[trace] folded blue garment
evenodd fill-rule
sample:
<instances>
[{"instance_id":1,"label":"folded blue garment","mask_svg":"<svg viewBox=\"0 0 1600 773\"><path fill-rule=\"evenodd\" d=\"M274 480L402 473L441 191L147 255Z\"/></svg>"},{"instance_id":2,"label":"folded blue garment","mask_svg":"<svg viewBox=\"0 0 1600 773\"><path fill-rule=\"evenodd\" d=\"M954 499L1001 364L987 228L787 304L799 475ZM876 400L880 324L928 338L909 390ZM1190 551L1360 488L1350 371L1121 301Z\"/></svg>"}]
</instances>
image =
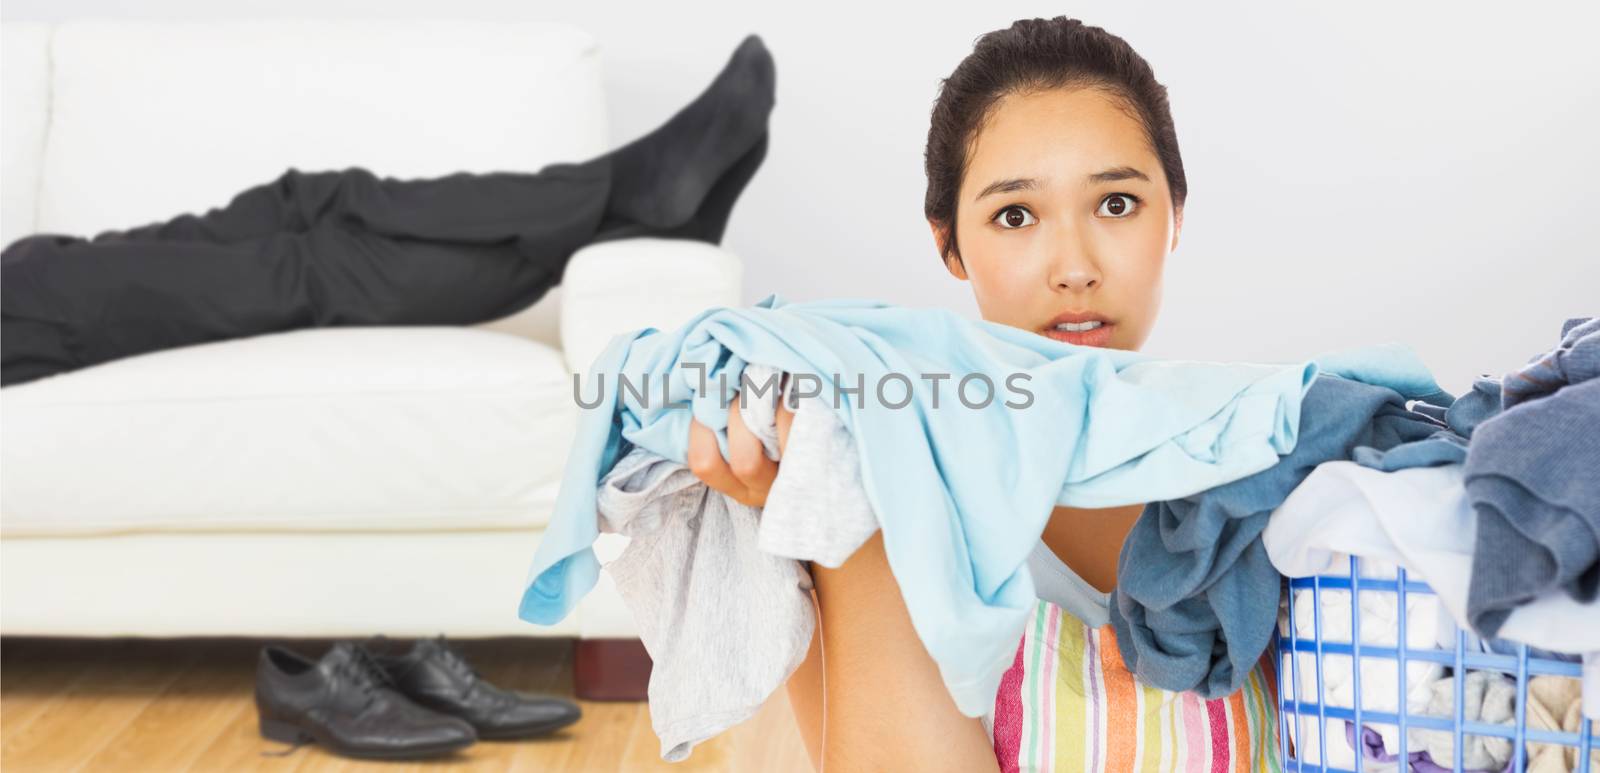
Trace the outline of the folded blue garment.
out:
<instances>
[{"instance_id":1,"label":"folded blue garment","mask_svg":"<svg viewBox=\"0 0 1600 773\"><path fill-rule=\"evenodd\" d=\"M1403 346L1387 345L1341 352L1294 364L1239 364L1157 360L1135 352L1072 345L998 323L970 320L945 310L905 308L867 299L785 303L774 293L750 308L711 308L672 332L646 328L614 337L596 360L579 392L584 403L603 398L583 412L552 518L534 553L518 615L539 625L559 622L595 583L600 569L591 546L598 533L595 500L599 480L635 444L674 461L685 462L690 416L714 430L726 456L726 397L750 362L821 379L824 397L855 438L866 495L878 518L888 559L918 635L937 665L959 711L977 717L989 708L1036 598L1025 562L1055 505L1098 508L1183 497L1270 468L1297 444L1301 399L1321 370L1383 382L1413 397L1440 393L1427 369ZM985 393L975 373L994 386L993 400L978 408ZM863 390L833 402L833 386ZM618 376L643 392L615 390ZM954 387L970 379L964 403Z\"/></svg>"},{"instance_id":2,"label":"folded blue garment","mask_svg":"<svg viewBox=\"0 0 1600 773\"><path fill-rule=\"evenodd\" d=\"M1297 446L1268 470L1178 500L1149 503L1124 542L1110 617L1125 664L1142 683L1173 691L1194 691L1209 699L1229 695L1241 686L1268 645L1277 616L1280 582L1260 537L1272 513L1318 464L1348 458L1355 447L1389 449L1436 433L1438 424L1432 416L1407 409L1404 395L1386 386L1325 374L1318 377L1303 398Z\"/></svg>"},{"instance_id":3,"label":"folded blue garment","mask_svg":"<svg viewBox=\"0 0 1600 773\"><path fill-rule=\"evenodd\" d=\"M1515 405L1478 427L1464 469L1464 487L1478 520L1467 602L1468 621L1481 636L1494 637L1514 609L1548 592L1559 591L1582 603L1600 599L1600 472L1600 378L1594 378Z\"/></svg>"}]
</instances>

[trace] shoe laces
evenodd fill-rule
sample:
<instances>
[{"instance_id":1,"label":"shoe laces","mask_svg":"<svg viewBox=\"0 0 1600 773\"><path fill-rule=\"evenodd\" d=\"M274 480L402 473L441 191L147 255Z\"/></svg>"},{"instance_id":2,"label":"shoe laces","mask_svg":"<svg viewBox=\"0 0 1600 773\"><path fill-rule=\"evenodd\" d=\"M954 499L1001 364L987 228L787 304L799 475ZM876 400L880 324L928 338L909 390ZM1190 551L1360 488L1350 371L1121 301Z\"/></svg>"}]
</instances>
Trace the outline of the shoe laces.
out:
<instances>
[{"instance_id":1,"label":"shoe laces","mask_svg":"<svg viewBox=\"0 0 1600 773\"><path fill-rule=\"evenodd\" d=\"M472 682L479 682L482 677L474 667L447 641L444 635L440 634L435 639L443 659L454 669L468 678Z\"/></svg>"},{"instance_id":2,"label":"shoe laces","mask_svg":"<svg viewBox=\"0 0 1600 773\"><path fill-rule=\"evenodd\" d=\"M350 657L338 665L336 670L349 678L351 682L367 695L366 705L370 706L380 690L395 686L394 682L385 670L371 653L361 646L349 647Z\"/></svg>"},{"instance_id":3,"label":"shoe laces","mask_svg":"<svg viewBox=\"0 0 1600 773\"><path fill-rule=\"evenodd\" d=\"M313 741L301 738L294 741L292 745L278 751L264 750L260 752L260 756L277 757L283 757L288 756L303 746L309 745Z\"/></svg>"}]
</instances>

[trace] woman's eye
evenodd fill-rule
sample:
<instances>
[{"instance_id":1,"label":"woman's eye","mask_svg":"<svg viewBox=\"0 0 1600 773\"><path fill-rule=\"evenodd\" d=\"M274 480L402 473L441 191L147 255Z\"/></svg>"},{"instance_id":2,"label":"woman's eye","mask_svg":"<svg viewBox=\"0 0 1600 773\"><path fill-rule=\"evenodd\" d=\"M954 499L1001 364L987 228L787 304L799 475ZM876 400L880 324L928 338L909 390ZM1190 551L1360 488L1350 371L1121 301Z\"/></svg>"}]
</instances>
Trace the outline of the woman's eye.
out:
<instances>
[{"instance_id":1,"label":"woman's eye","mask_svg":"<svg viewBox=\"0 0 1600 773\"><path fill-rule=\"evenodd\" d=\"M1018 206L1010 206L996 214L994 221L1001 224L1002 228L1009 229L1015 229L1031 225L1037 222L1036 218L1025 208Z\"/></svg>"},{"instance_id":2,"label":"woman's eye","mask_svg":"<svg viewBox=\"0 0 1600 773\"><path fill-rule=\"evenodd\" d=\"M1132 214L1137 209L1138 201L1136 197L1126 194L1113 194L1103 199L1096 212L1096 216L1116 218L1125 217Z\"/></svg>"}]
</instances>

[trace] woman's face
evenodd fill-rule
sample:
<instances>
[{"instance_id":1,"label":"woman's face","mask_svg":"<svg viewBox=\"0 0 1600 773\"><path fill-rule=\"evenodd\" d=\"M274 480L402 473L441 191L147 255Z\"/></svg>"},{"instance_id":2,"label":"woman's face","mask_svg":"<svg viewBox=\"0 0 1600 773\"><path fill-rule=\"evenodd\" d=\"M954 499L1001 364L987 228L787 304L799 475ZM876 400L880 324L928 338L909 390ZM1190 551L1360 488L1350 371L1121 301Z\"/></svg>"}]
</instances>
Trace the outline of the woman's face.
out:
<instances>
[{"instance_id":1,"label":"woman's face","mask_svg":"<svg viewBox=\"0 0 1600 773\"><path fill-rule=\"evenodd\" d=\"M983 318L1075 344L1137 350L1147 339L1159 310L1165 258L1176 247L1182 211L1174 211L1165 175L1140 122L1119 99L1098 88L1074 87L1011 95L1000 99L975 138L958 195L955 229L960 258L950 257L946 265L957 278L970 281ZM937 242L941 230L931 222Z\"/></svg>"}]
</instances>

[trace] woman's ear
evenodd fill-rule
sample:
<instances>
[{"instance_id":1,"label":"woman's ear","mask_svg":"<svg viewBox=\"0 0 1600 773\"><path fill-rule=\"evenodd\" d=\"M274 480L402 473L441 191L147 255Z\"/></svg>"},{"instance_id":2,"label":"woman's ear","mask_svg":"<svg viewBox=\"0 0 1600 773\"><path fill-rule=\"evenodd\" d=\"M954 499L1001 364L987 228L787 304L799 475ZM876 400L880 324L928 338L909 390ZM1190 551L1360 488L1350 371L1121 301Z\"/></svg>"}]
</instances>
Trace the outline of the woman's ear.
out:
<instances>
[{"instance_id":1,"label":"woman's ear","mask_svg":"<svg viewBox=\"0 0 1600 773\"><path fill-rule=\"evenodd\" d=\"M968 279L964 266L960 259L959 255L952 255L947 252L947 244L951 233L936 220L928 219L929 224L937 251L949 272L958 279L964 281Z\"/></svg>"},{"instance_id":2,"label":"woman's ear","mask_svg":"<svg viewBox=\"0 0 1600 773\"><path fill-rule=\"evenodd\" d=\"M1169 248L1169 252L1175 251L1178 244L1183 222L1183 209L1180 207L1175 210L1174 215L1174 228Z\"/></svg>"}]
</instances>

